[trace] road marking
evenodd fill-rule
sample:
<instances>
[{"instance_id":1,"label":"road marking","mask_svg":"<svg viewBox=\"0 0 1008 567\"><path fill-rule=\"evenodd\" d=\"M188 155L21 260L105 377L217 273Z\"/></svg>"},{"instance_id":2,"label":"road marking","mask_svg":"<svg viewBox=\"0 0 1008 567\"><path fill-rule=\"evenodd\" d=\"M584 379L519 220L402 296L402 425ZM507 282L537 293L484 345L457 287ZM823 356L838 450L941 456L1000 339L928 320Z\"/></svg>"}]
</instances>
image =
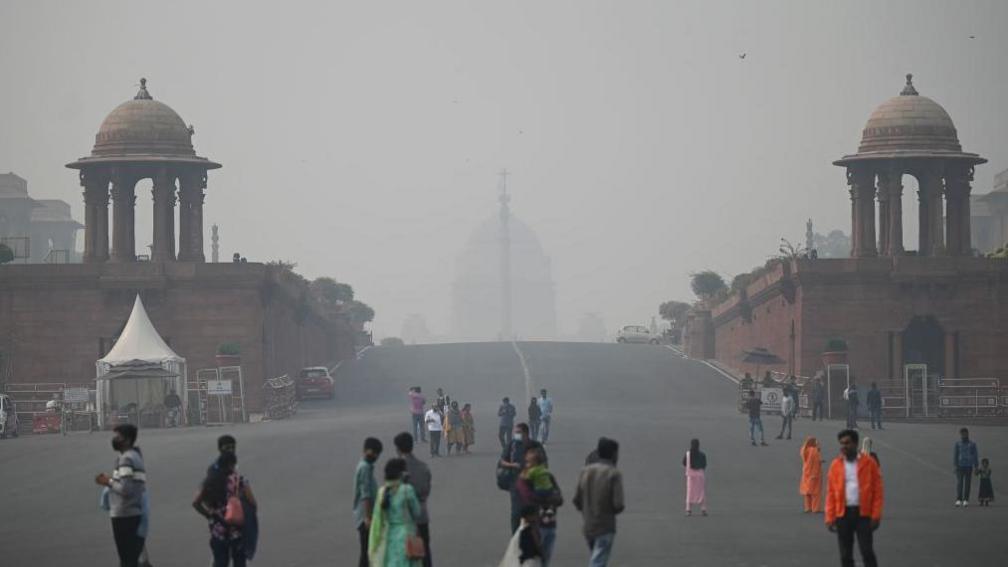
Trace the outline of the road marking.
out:
<instances>
[{"instance_id":1,"label":"road marking","mask_svg":"<svg viewBox=\"0 0 1008 567\"><path fill-rule=\"evenodd\" d=\"M949 471L938 466L908 451L898 448L875 437L872 437L872 442L883 446L887 449L904 455L910 458L940 474L943 476L948 476Z\"/></svg>"},{"instance_id":2,"label":"road marking","mask_svg":"<svg viewBox=\"0 0 1008 567\"><path fill-rule=\"evenodd\" d=\"M688 359L688 356L682 351L670 345L665 345L665 349L666 348L672 351L681 357L681 358Z\"/></svg>"},{"instance_id":3,"label":"road marking","mask_svg":"<svg viewBox=\"0 0 1008 567\"><path fill-rule=\"evenodd\" d=\"M525 383L526 401L530 401L533 390L532 379L525 356L519 347L516 341L512 341L511 344L520 361L524 375Z\"/></svg>"}]
</instances>

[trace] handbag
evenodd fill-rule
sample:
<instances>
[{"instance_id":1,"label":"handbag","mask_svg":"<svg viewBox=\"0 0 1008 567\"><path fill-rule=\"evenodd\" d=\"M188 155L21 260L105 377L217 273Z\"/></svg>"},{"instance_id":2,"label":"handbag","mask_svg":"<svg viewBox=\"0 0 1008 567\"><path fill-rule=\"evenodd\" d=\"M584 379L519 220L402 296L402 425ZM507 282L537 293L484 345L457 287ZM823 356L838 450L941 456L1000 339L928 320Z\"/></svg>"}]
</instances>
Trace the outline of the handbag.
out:
<instances>
[{"instance_id":1,"label":"handbag","mask_svg":"<svg viewBox=\"0 0 1008 567\"><path fill-rule=\"evenodd\" d=\"M414 531L413 535L408 535L405 542L406 548L406 557L410 560L418 560L423 559L426 555L426 549L423 539ZM412 511L409 507L408 502L404 502L404 516L408 511L411 521L412 519L415 528L416 524Z\"/></svg>"},{"instance_id":2,"label":"handbag","mask_svg":"<svg viewBox=\"0 0 1008 567\"><path fill-rule=\"evenodd\" d=\"M226 524L232 526L239 527L244 524L244 512L240 498L237 496L230 496L227 501L224 518Z\"/></svg>"},{"instance_id":3,"label":"handbag","mask_svg":"<svg viewBox=\"0 0 1008 567\"><path fill-rule=\"evenodd\" d=\"M514 470L502 466L498 463L496 470L496 481L498 489L505 491L510 491L513 486L514 486L517 474Z\"/></svg>"}]
</instances>

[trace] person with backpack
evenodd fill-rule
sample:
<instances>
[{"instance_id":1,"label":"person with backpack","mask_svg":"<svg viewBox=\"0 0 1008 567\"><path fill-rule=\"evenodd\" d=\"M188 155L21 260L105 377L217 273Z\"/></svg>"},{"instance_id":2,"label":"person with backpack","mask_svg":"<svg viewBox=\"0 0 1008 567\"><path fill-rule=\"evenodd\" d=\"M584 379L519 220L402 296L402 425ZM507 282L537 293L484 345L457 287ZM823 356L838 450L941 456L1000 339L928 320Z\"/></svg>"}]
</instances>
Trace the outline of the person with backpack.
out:
<instances>
[{"instance_id":1,"label":"person with backpack","mask_svg":"<svg viewBox=\"0 0 1008 567\"><path fill-rule=\"evenodd\" d=\"M231 452L222 452L214 468L210 471L193 501L192 506L199 514L207 519L211 536L210 543L213 560L213 567L245 567L248 557L244 535L246 524L246 514L243 502L248 503L253 509L258 507L250 485L237 471L237 456Z\"/></svg>"}]
</instances>

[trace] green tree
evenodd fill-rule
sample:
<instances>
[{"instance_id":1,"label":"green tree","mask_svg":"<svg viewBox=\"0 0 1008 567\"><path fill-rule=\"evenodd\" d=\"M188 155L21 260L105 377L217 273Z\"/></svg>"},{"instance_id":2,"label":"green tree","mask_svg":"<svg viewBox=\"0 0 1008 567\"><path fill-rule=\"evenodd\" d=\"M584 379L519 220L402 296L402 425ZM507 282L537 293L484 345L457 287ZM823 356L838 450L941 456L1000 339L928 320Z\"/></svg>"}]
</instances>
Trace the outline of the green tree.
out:
<instances>
[{"instance_id":1,"label":"green tree","mask_svg":"<svg viewBox=\"0 0 1008 567\"><path fill-rule=\"evenodd\" d=\"M709 300L727 291L727 286L723 278L716 272L709 270L705 270L691 275L691 289L701 300Z\"/></svg>"},{"instance_id":2,"label":"green tree","mask_svg":"<svg viewBox=\"0 0 1008 567\"><path fill-rule=\"evenodd\" d=\"M349 315L352 321L358 324L362 324L373 320L376 312L368 305L360 301L354 300L349 305Z\"/></svg>"},{"instance_id":3,"label":"green tree","mask_svg":"<svg viewBox=\"0 0 1008 567\"><path fill-rule=\"evenodd\" d=\"M677 328L681 326L685 320L687 312L691 309L691 305L687 303L673 300L662 303L659 307L659 315L664 319L670 322L673 328Z\"/></svg>"},{"instance_id":4,"label":"green tree","mask_svg":"<svg viewBox=\"0 0 1008 567\"><path fill-rule=\"evenodd\" d=\"M319 277L311 282L310 287L313 294L320 303L327 306L334 306L339 305L353 301L354 297L353 287L348 284L339 282L332 278L328 277Z\"/></svg>"},{"instance_id":5,"label":"green tree","mask_svg":"<svg viewBox=\"0 0 1008 567\"><path fill-rule=\"evenodd\" d=\"M14 251L8 246L6 244L0 243L0 264L8 263L14 260Z\"/></svg>"}]
</instances>

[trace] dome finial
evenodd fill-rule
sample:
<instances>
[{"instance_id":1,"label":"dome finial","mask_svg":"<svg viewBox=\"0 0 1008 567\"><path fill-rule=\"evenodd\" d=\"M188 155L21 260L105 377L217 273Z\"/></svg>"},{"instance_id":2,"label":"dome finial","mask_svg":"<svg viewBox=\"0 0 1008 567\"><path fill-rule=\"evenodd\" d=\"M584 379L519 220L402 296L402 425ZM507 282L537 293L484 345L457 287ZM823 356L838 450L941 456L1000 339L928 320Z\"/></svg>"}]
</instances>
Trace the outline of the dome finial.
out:
<instances>
[{"instance_id":1,"label":"dome finial","mask_svg":"<svg viewBox=\"0 0 1008 567\"><path fill-rule=\"evenodd\" d=\"M137 94L134 98L136 100L152 100L152 97L147 90L146 86L147 78L140 78L140 89Z\"/></svg>"},{"instance_id":2,"label":"dome finial","mask_svg":"<svg viewBox=\"0 0 1008 567\"><path fill-rule=\"evenodd\" d=\"M919 95L912 82L913 74L909 72L906 76L906 84L900 94L903 96L914 96Z\"/></svg>"}]
</instances>

